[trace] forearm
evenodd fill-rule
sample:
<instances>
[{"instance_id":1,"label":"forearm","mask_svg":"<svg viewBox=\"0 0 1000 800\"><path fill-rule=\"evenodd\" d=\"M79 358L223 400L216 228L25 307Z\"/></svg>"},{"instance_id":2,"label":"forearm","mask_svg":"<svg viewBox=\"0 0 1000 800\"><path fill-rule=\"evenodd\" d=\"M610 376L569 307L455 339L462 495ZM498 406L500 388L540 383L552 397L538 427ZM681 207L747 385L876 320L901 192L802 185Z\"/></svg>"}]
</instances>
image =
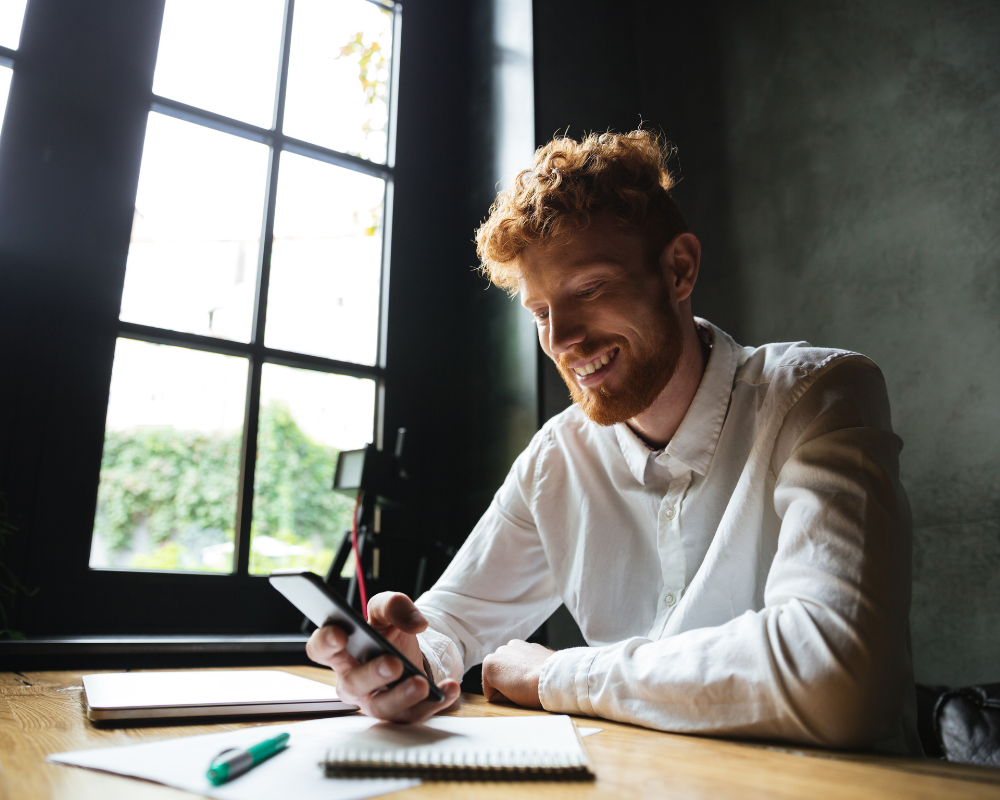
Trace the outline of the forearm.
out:
<instances>
[{"instance_id":1,"label":"forearm","mask_svg":"<svg viewBox=\"0 0 1000 800\"><path fill-rule=\"evenodd\" d=\"M540 701L548 711L596 716L667 731L784 740L838 747L863 746L893 733L880 730L880 720L896 719L885 705L894 703L894 686L886 685L886 673L843 622L825 609L792 600L756 613L749 612L722 626L691 631L659 641L635 638L604 648L579 648L556 653L543 665L539 689Z\"/></svg>"}]
</instances>

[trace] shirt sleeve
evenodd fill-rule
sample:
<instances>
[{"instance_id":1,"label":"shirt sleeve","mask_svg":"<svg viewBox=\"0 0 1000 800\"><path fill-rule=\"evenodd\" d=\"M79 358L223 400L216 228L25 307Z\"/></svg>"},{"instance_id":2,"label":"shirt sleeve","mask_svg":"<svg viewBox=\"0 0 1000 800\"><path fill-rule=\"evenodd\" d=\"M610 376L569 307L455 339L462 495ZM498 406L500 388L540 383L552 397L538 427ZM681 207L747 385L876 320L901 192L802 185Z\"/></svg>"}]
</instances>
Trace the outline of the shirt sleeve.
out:
<instances>
[{"instance_id":1,"label":"shirt sleeve","mask_svg":"<svg viewBox=\"0 0 1000 800\"><path fill-rule=\"evenodd\" d=\"M466 669L480 663L500 646L515 638L527 638L558 608L561 603L529 506L536 468L549 443L544 427L516 461L488 509L440 579L415 602L429 622L429 629L417 638L435 681L449 677L460 681Z\"/></svg>"},{"instance_id":2,"label":"shirt sleeve","mask_svg":"<svg viewBox=\"0 0 1000 800\"><path fill-rule=\"evenodd\" d=\"M544 663L539 695L546 710L599 716L669 731L788 740L833 747L862 747L898 737L904 689L897 676L904 674L910 586L910 513L898 476L899 439L891 431L886 393L881 375L871 362L859 359L828 368L787 414L775 444L771 466L774 476L773 505L781 522L777 551L769 570L762 610L747 612L720 626L691 630L656 641L636 637L604 648L577 648L558 652Z\"/></svg>"}]
</instances>

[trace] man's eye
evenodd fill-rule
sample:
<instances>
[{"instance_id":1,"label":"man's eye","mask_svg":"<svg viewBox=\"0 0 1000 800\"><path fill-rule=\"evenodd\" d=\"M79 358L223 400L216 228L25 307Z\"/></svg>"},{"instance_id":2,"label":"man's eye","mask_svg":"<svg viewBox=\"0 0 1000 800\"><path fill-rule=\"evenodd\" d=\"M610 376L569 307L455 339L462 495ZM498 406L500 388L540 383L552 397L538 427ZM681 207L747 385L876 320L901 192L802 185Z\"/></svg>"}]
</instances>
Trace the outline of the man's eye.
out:
<instances>
[{"instance_id":1,"label":"man's eye","mask_svg":"<svg viewBox=\"0 0 1000 800\"><path fill-rule=\"evenodd\" d=\"M600 288L601 284L597 284L599 285L591 287L581 290L578 294L579 297L588 297L594 295L599 288Z\"/></svg>"},{"instance_id":2,"label":"man's eye","mask_svg":"<svg viewBox=\"0 0 1000 800\"><path fill-rule=\"evenodd\" d=\"M547 320L549 314L548 309L544 311L540 311L535 313L535 318L536 322L543 322Z\"/></svg>"}]
</instances>

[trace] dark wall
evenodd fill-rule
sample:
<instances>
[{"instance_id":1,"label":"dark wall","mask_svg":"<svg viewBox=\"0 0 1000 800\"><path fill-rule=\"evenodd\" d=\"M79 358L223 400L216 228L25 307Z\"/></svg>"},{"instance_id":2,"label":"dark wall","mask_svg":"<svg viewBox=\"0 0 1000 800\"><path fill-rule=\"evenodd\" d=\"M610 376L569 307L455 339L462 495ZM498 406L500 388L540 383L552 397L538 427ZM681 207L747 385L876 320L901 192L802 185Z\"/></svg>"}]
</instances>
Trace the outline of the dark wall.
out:
<instances>
[{"instance_id":1,"label":"dark wall","mask_svg":"<svg viewBox=\"0 0 1000 800\"><path fill-rule=\"evenodd\" d=\"M1000 679L1000 401L1000 60L1000 8L996 3L940 0L798 3L786 0L697 4L536 0L537 130L540 143L557 130L628 130L641 119L679 145L677 197L705 248L702 271L694 297L694 308L748 344L805 339L817 345L855 349L873 357L886 375L896 429L905 442L900 465L913 510L915 529L912 628L917 680L957 684ZM547 417L566 405L557 377L548 372L542 384Z\"/></svg>"},{"instance_id":2,"label":"dark wall","mask_svg":"<svg viewBox=\"0 0 1000 800\"><path fill-rule=\"evenodd\" d=\"M742 335L747 343L795 339L861 351L875 359L885 374L892 404L894 427L905 443L900 462L915 524L912 627L916 672L919 681L955 684L1000 680L1000 246L1000 7L997 3L941 0L801 3L780 1L727 4L721 28L734 244L742 277Z\"/></svg>"},{"instance_id":3,"label":"dark wall","mask_svg":"<svg viewBox=\"0 0 1000 800\"><path fill-rule=\"evenodd\" d=\"M737 301L738 281L729 235L730 228L722 79L715 16L709 4L670 2L657 3L535 0L536 140L540 146L559 133L578 138L588 132L627 131L641 126L660 133L678 149L670 167L679 181L674 195L704 247L701 272L693 300L695 312L728 330L739 330L741 306ZM543 421L567 406L570 398L557 372L546 360L541 379Z\"/></svg>"},{"instance_id":4,"label":"dark wall","mask_svg":"<svg viewBox=\"0 0 1000 800\"><path fill-rule=\"evenodd\" d=\"M496 74L503 57L493 3L421 2L405 6L402 62L409 70L401 74L397 155L397 212L394 219L386 428L408 427L407 449L414 459L411 473L419 483L419 523L429 537L460 545L487 507L514 460L536 430L535 354L530 338L525 348L524 316L520 307L478 275L473 232L487 214L496 193L498 153L510 146L511 132L503 127L502 110L503 75ZM530 139L521 157L530 161Z\"/></svg>"}]
</instances>

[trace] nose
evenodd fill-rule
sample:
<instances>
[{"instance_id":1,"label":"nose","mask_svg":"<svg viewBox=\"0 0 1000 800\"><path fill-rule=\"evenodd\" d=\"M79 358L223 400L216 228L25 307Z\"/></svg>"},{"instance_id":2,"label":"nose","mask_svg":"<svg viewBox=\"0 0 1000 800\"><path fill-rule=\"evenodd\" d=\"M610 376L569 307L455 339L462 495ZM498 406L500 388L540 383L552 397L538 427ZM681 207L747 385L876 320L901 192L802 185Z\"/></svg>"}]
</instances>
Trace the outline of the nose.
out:
<instances>
[{"instance_id":1,"label":"nose","mask_svg":"<svg viewBox=\"0 0 1000 800\"><path fill-rule=\"evenodd\" d=\"M566 312L559 312L550 307L549 315L548 338L549 350L552 355L557 355L571 351L586 338L586 327L583 320L577 316Z\"/></svg>"}]
</instances>

